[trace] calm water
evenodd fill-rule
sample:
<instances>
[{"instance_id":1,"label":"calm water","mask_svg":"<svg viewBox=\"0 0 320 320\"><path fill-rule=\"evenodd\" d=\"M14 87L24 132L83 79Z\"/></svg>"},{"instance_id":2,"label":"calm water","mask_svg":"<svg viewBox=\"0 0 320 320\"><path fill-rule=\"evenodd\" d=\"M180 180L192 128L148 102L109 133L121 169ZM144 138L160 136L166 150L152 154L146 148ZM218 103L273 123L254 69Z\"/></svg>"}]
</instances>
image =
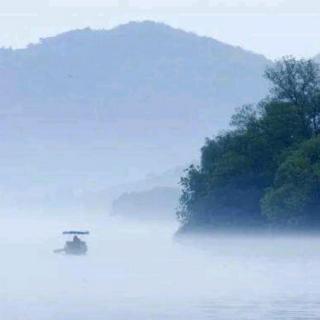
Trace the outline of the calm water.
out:
<instances>
[{"instance_id":1,"label":"calm water","mask_svg":"<svg viewBox=\"0 0 320 320\"><path fill-rule=\"evenodd\" d=\"M92 217L88 218L50 220L46 219L22 220L2 219L0 241L2 255L0 269L0 320L120 320L211 319L245 320L256 319L320 319L320 238L315 237L281 238L238 238L220 237L203 242L198 240L182 244L173 241L172 235L177 225L142 225ZM86 257L75 257L53 254L51 250L64 246L61 231L70 228L90 229L92 233L88 239L90 251Z\"/></svg>"}]
</instances>

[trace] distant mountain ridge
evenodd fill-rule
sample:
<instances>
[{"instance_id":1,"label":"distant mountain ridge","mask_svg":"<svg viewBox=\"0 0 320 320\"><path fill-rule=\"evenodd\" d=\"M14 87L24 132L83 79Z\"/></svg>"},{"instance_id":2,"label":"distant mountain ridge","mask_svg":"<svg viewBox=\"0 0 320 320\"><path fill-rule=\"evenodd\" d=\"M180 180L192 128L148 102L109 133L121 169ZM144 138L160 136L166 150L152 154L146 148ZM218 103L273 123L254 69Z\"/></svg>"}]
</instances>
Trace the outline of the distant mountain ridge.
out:
<instances>
[{"instance_id":1,"label":"distant mountain ridge","mask_svg":"<svg viewBox=\"0 0 320 320\"><path fill-rule=\"evenodd\" d=\"M212 97L219 98L227 90L233 90L234 99L239 98L245 103L240 90L246 82L261 77L265 64L269 62L262 55L258 55L240 48L227 45L210 38L202 37L166 26L162 24L150 22L130 23L108 31L86 29L67 32L51 38L42 39L40 43L31 45L25 49L13 50L3 49L0 53L0 64L2 72L7 71L6 83L8 87L11 81L15 83L27 77L38 87L30 87L30 83L26 82L17 87L14 93L16 99L23 97L31 98L33 103L39 99L46 98L62 99L67 98L79 103L78 98L91 99L97 97L92 95L104 92L104 97L108 98L122 94L141 94L148 90L157 89L163 94L179 94L186 95L190 89L208 98ZM265 89L265 83L260 80L257 84L250 100L258 97Z\"/></svg>"},{"instance_id":2,"label":"distant mountain ridge","mask_svg":"<svg viewBox=\"0 0 320 320\"><path fill-rule=\"evenodd\" d=\"M262 76L265 66L271 62L262 56L204 37L172 28L166 25L152 22L133 22L108 31L86 29L67 32L18 50L0 49L0 116L1 128L0 151L5 155L0 161L0 184L16 187L18 182L22 189L31 184L41 188L57 188L61 185L99 188L100 184L109 185L122 183L139 178L149 172L156 173L187 162L194 157L206 136L214 134L216 130L224 128L232 111L243 104L257 101L266 93L267 85Z\"/></svg>"},{"instance_id":3,"label":"distant mountain ridge","mask_svg":"<svg viewBox=\"0 0 320 320\"><path fill-rule=\"evenodd\" d=\"M121 216L137 220L144 220L148 219L155 220L175 220L176 218L175 212L178 205L179 194L179 189L166 187L158 187L153 189L141 192L135 192L123 194L113 202L112 209L112 214L114 215Z\"/></svg>"}]
</instances>

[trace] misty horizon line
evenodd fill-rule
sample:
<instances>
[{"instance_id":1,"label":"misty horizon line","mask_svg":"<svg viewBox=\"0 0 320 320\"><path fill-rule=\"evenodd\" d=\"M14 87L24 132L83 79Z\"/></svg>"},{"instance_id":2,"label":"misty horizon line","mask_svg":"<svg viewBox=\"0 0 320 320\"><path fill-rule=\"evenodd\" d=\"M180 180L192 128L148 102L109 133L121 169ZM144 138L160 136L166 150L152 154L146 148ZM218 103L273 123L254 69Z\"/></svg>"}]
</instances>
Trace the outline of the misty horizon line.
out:
<instances>
[{"instance_id":1,"label":"misty horizon line","mask_svg":"<svg viewBox=\"0 0 320 320\"><path fill-rule=\"evenodd\" d=\"M39 46L43 44L47 41L53 39L69 34L74 34L80 32L110 32L133 25L144 25L148 24L152 26L167 28L173 31L180 32L197 37L214 41L218 42L220 44L231 47L235 49L239 49L245 52L261 56L270 61L276 61L286 56L290 56L298 58L300 56L292 54L286 55L282 55L275 57L270 57L265 54L239 45L233 44L217 37L213 37L208 35L202 34L199 32L185 29L181 27L177 27L170 24L170 23L157 20L147 19L133 19L127 22L117 24L109 28L105 27L101 28L95 28L89 25L85 27L79 28L68 29L64 31L53 34L55 35L50 35L42 37L38 37L38 41L32 41L24 45L20 46L1 46L0 50L17 51L21 51L26 50L35 46ZM309 57L305 56L299 58L306 59L316 59L320 54L320 46L319 49L319 54L314 55Z\"/></svg>"}]
</instances>

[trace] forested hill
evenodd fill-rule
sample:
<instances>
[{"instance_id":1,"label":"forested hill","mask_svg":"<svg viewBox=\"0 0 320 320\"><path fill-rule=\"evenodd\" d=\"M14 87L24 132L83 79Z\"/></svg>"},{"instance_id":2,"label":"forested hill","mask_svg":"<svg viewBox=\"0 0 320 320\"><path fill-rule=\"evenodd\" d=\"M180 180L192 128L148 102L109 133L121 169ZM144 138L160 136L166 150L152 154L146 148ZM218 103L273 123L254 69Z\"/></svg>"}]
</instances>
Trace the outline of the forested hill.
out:
<instances>
[{"instance_id":1,"label":"forested hill","mask_svg":"<svg viewBox=\"0 0 320 320\"><path fill-rule=\"evenodd\" d=\"M260 75L268 61L264 57L214 40L172 28L163 24L148 22L141 23L130 23L108 31L86 29L67 32L51 38L43 39L38 43L21 50L2 50L0 54L1 70L3 75L1 83L2 99L7 98L10 103L22 99L31 103L47 101L61 101L67 99L77 104L82 101L85 108L90 109L85 103L105 99L121 99L130 105L139 97L154 100L156 95L183 97L211 98L232 108L233 103L246 103L250 92L250 100L254 101L265 94L266 84ZM159 100L157 105L146 104L143 108L157 112L154 116L171 111L168 106L162 104L162 110L158 110ZM133 106L127 109L123 106L117 109L117 115L130 115L137 111ZM176 112L186 110L182 104L174 107ZM44 114L47 108L43 107Z\"/></svg>"},{"instance_id":2,"label":"forested hill","mask_svg":"<svg viewBox=\"0 0 320 320\"><path fill-rule=\"evenodd\" d=\"M163 187L157 187L152 189L138 192L126 193L123 194L113 202L112 211L113 214L126 217L135 220L169 220L174 221L175 217L174 213L177 205L177 200L179 197L179 191L177 188Z\"/></svg>"},{"instance_id":3,"label":"forested hill","mask_svg":"<svg viewBox=\"0 0 320 320\"><path fill-rule=\"evenodd\" d=\"M19 50L0 49L0 119L1 129L0 150L5 156L0 159L1 185L11 184L13 190L20 185L23 191L33 183L43 190L43 185L53 187L62 184L64 188L70 185L80 187L84 186L94 187L100 184L117 184L141 178L148 173L157 173L188 162L194 157L205 136L226 125L226 120L237 105L256 101L266 93L267 84L261 75L269 61L262 56L207 38L152 22L126 24L111 30L94 30L88 29L72 31L42 40L38 43Z\"/></svg>"},{"instance_id":4,"label":"forested hill","mask_svg":"<svg viewBox=\"0 0 320 320\"><path fill-rule=\"evenodd\" d=\"M313 60L296 60L292 58L285 58L267 69L265 75L271 82L272 88L268 97L255 106L247 106L242 108L232 117L231 124L233 128L207 141L201 152L201 165L191 166L182 181L183 191L180 210L178 215L183 224L183 230L233 228L253 229L272 226L277 228L294 229L320 229L320 68Z\"/></svg>"}]
</instances>

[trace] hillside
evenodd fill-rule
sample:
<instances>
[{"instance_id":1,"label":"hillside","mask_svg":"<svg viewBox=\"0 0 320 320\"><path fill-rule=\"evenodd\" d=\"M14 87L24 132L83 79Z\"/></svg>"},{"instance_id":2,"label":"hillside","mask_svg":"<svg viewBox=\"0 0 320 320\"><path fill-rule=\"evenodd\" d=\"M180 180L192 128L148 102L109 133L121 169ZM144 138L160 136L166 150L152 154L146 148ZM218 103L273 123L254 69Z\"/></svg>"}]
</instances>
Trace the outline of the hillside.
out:
<instances>
[{"instance_id":1,"label":"hillside","mask_svg":"<svg viewBox=\"0 0 320 320\"><path fill-rule=\"evenodd\" d=\"M261 75L268 61L262 56L210 39L152 22L133 23L110 30L93 30L89 29L70 31L18 50L0 49L0 112L1 132L0 147L2 155L0 166L1 185L7 190L15 190L18 184L24 193L27 187L30 193L63 187L95 189L138 179L149 173L156 173L185 163L195 156L205 137L224 127L234 108L246 103L255 102L265 94L267 85Z\"/></svg>"},{"instance_id":2,"label":"hillside","mask_svg":"<svg viewBox=\"0 0 320 320\"><path fill-rule=\"evenodd\" d=\"M175 220L175 211L178 205L179 191L177 188L162 187L158 187L153 189L145 191L128 193L123 194L113 202L113 214L135 220Z\"/></svg>"},{"instance_id":3,"label":"hillside","mask_svg":"<svg viewBox=\"0 0 320 320\"><path fill-rule=\"evenodd\" d=\"M300 60L290 57L286 57L267 69L266 75L272 86L269 97L258 105L242 108L232 118L233 128L207 140L201 151L201 161L199 166L190 166L182 180L182 192L179 209L177 214L182 224L181 232L198 231L215 231L220 228L226 230L250 230L255 231L263 229L306 230L319 231L320 225L320 169L320 67L312 60Z\"/></svg>"}]
</instances>

